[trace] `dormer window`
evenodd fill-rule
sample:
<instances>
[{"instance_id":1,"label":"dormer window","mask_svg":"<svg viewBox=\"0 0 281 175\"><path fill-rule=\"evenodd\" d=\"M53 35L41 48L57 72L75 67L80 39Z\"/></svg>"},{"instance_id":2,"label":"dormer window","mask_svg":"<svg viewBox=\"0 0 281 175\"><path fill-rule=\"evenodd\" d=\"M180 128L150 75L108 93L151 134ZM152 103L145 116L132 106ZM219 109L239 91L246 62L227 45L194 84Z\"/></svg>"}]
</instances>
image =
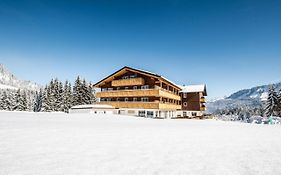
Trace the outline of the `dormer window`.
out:
<instances>
[{"instance_id":1,"label":"dormer window","mask_svg":"<svg viewBox=\"0 0 281 175\"><path fill-rule=\"evenodd\" d=\"M129 79L129 76L123 76L122 79Z\"/></svg>"},{"instance_id":2,"label":"dormer window","mask_svg":"<svg viewBox=\"0 0 281 175\"><path fill-rule=\"evenodd\" d=\"M130 78L136 78L137 77L136 73L135 75L130 75Z\"/></svg>"}]
</instances>

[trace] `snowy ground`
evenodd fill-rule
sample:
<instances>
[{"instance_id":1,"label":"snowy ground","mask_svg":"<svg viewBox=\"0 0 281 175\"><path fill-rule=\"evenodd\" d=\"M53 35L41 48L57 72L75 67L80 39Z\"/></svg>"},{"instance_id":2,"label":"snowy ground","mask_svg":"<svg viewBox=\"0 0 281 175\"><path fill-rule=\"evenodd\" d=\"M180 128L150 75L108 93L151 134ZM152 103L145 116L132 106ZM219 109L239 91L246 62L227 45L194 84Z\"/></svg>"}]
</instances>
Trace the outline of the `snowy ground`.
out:
<instances>
[{"instance_id":1,"label":"snowy ground","mask_svg":"<svg viewBox=\"0 0 281 175\"><path fill-rule=\"evenodd\" d=\"M261 125L205 120L185 120L181 119L167 120L139 118L135 117L102 115L98 116L87 114L59 114L7 112L0 112L0 175L35 175L44 174L48 175L61 174L69 175L76 174L82 175L89 174L117 174L121 175L130 174L136 175L157 174L165 174L170 175L174 174L219 175L248 175L267 174L274 175L281 174L281 125Z\"/></svg>"}]
</instances>

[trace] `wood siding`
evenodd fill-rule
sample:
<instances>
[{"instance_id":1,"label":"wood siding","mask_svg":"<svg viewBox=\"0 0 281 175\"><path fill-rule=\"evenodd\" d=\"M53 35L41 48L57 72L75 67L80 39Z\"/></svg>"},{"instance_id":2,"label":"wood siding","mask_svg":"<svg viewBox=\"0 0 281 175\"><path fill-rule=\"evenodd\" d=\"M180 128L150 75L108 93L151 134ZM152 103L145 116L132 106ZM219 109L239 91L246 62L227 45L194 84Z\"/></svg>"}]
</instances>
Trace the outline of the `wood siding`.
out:
<instances>
[{"instance_id":1,"label":"wood siding","mask_svg":"<svg viewBox=\"0 0 281 175\"><path fill-rule=\"evenodd\" d=\"M164 90L158 89L138 89L136 90L115 90L111 91L99 92L96 93L96 97L100 98L104 97L106 98L123 97L151 97L155 96L156 97L160 97L169 98L175 100L181 100L180 96L169 92Z\"/></svg>"},{"instance_id":2,"label":"wood siding","mask_svg":"<svg viewBox=\"0 0 281 175\"><path fill-rule=\"evenodd\" d=\"M114 80L112 81L112 85L113 87L128 86L135 86L144 85L145 83L144 79L140 77L138 78L124 79L118 80Z\"/></svg>"},{"instance_id":3,"label":"wood siding","mask_svg":"<svg viewBox=\"0 0 281 175\"><path fill-rule=\"evenodd\" d=\"M181 93L181 96L182 110L193 111L204 111L206 110L205 105L205 99L202 93L185 93L187 94Z\"/></svg>"}]
</instances>

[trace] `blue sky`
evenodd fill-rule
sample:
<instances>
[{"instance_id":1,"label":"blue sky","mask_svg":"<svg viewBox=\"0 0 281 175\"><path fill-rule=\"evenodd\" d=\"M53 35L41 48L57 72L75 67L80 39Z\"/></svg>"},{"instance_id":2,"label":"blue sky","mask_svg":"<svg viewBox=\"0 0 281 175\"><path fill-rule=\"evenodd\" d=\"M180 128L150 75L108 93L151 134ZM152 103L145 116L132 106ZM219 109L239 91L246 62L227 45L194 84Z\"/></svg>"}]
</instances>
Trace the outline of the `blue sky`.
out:
<instances>
[{"instance_id":1,"label":"blue sky","mask_svg":"<svg viewBox=\"0 0 281 175\"><path fill-rule=\"evenodd\" d=\"M199 0L167 0L155 1L151 0L127 1L92 1L88 0L76 1L72 0L66 1L41 1L37 0L29 1L18 1L0 0L0 61L18 77L44 84L54 77L64 80L74 80L76 76L80 75L90 81L95 82L126 65L155 72L164 76L179 84L191 84L206 83L210 98L223 96L244 88L281 81L281 1L275 0L235 0L211 0L207 1Z\"/></svg>"}]
</instances>

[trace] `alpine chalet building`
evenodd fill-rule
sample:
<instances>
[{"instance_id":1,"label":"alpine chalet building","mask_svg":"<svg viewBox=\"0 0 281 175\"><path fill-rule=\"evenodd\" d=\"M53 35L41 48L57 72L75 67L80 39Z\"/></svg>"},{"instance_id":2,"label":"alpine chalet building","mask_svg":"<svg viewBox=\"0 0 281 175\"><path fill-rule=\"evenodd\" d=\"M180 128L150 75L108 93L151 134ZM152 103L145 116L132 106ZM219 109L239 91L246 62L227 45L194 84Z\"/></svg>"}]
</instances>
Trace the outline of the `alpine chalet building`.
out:
<instances>
[{"instance_id":1,"label":"alpine chalet building","mask_svg":"<svg viewBox=\"0 0 281 175\"><path fill-rule=\"evenodd\" d=\"M205 109L205 97L207 94L205 85L184 86L180 86L160 75L150 72L125 66L121 69L106 77L94 85L95 88L100 88L100 92L96 92L96 96L99 100L98 104L104 104L113 106L118 114L123 114L156 118L170 118L181 117L202 116Z\"/></svg>"}]
</instances>

